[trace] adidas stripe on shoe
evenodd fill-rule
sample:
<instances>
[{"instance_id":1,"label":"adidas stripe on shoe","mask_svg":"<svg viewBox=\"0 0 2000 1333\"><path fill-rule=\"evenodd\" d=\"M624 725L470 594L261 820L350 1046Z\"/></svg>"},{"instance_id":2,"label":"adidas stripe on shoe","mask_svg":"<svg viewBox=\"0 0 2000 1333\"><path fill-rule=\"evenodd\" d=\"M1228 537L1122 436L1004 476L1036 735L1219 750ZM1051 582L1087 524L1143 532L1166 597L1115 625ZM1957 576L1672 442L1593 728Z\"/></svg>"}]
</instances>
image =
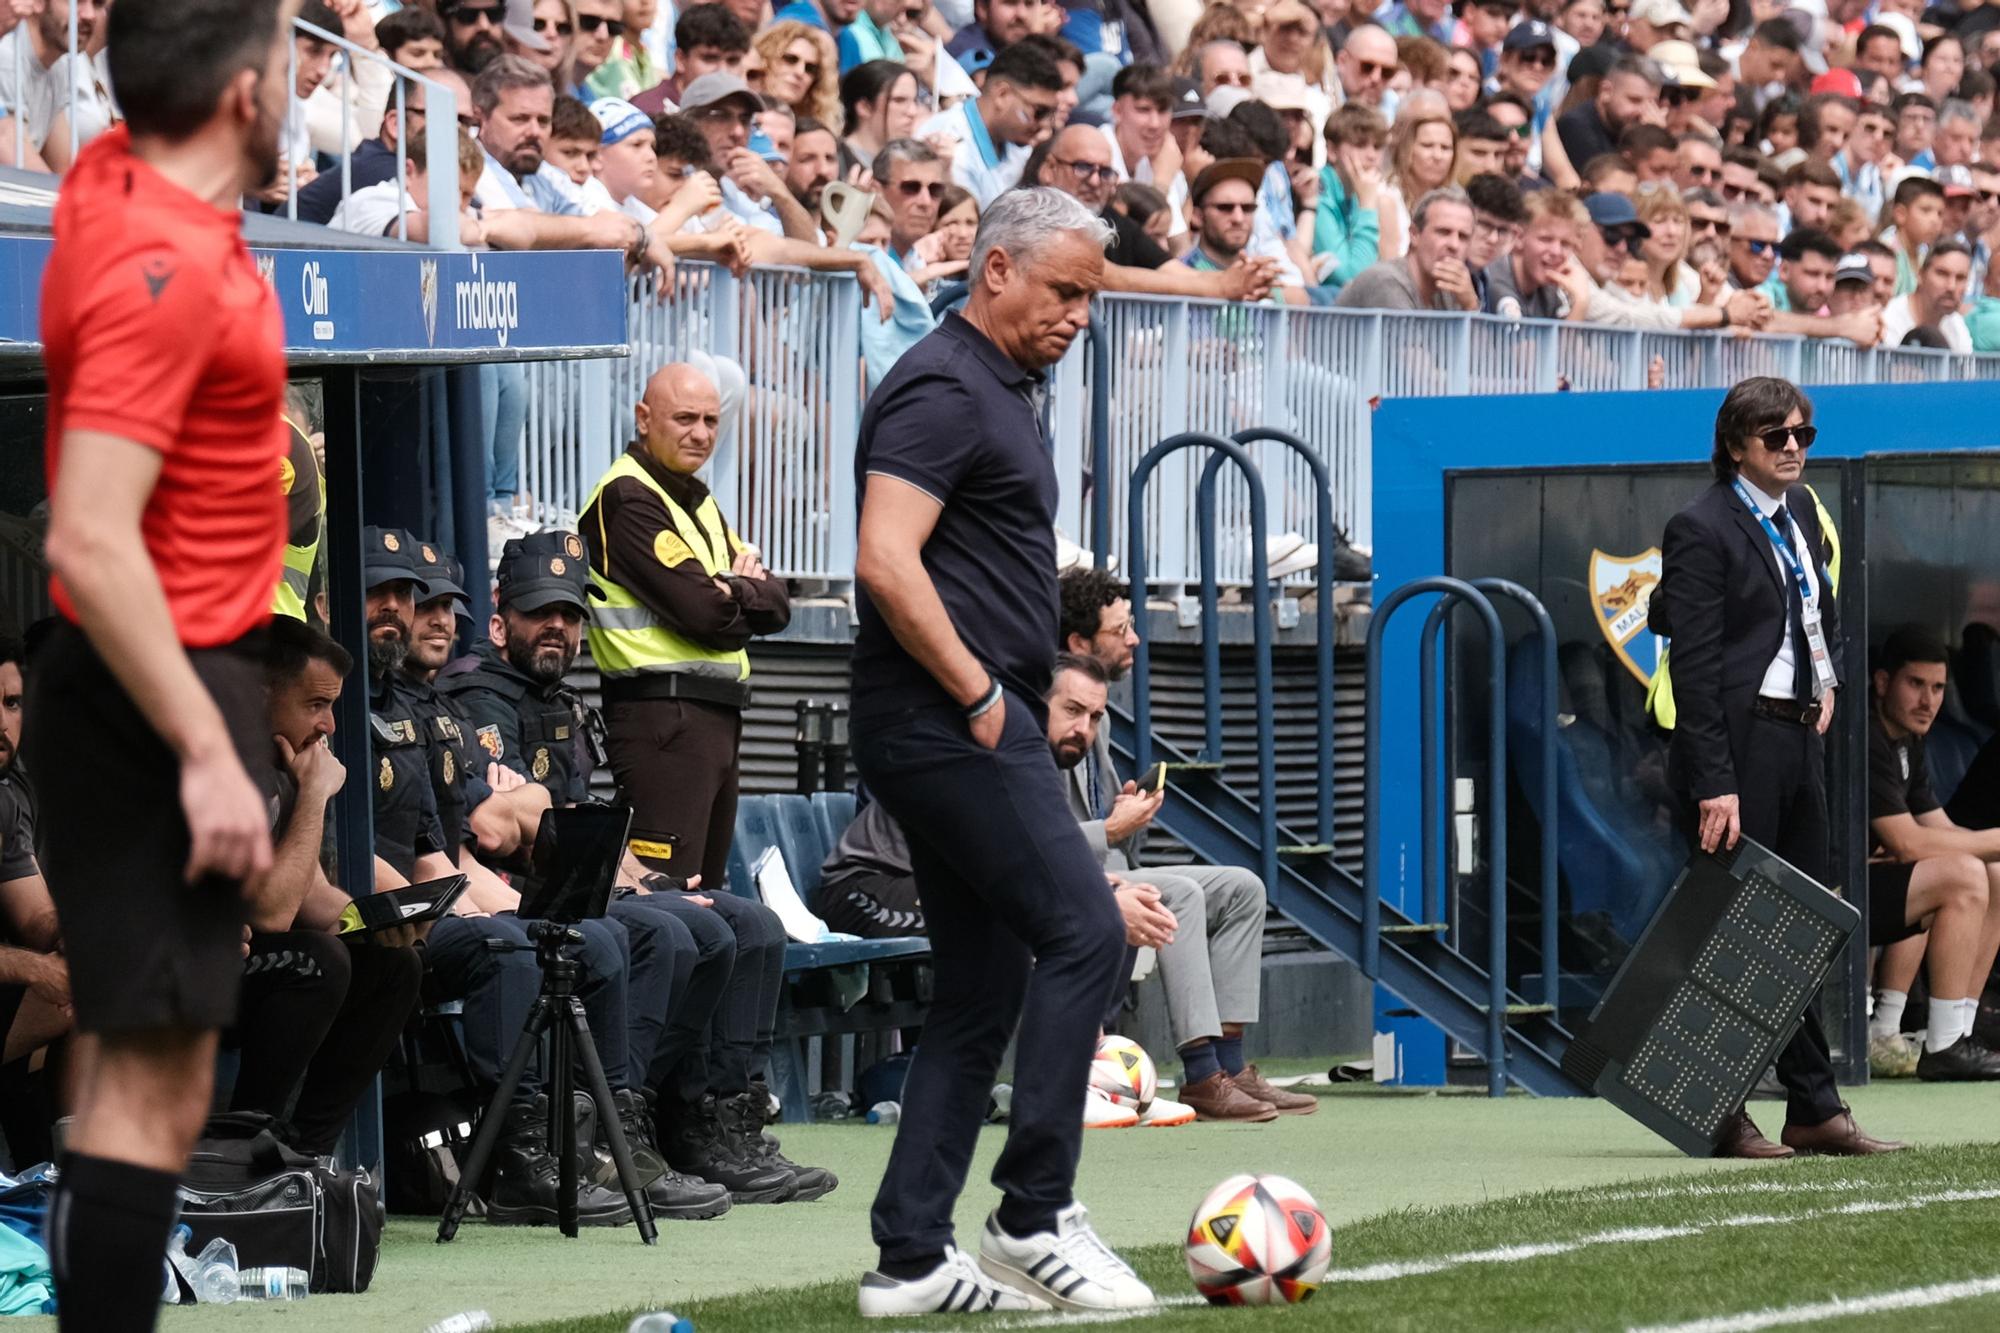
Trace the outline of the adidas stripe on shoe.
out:
<instances>
[{"instance_id":1,"label":"adidas stripe on shoe","mask_svg":"<svg viewBox=\"0 0 2000 1333\"><path fill-rule=\"evenodd\" d=\"M944 1261L923 1277L898 1281L873 1270L863 1276L858 1296L860 1315L871 1318L929 1314L1037 1311L1050 1309L1048 1302L1027 1294L989 1276L968 1255L954 1247L947 1247Z\"/></svg>"}]
</instances>

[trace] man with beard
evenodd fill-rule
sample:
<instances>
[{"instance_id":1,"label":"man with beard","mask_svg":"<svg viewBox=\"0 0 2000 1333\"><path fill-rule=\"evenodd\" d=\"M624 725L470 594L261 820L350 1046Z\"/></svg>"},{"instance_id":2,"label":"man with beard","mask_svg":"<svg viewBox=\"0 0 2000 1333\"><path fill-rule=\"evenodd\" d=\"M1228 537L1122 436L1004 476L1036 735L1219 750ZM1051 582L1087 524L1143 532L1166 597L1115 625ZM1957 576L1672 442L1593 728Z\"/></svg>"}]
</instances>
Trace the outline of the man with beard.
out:
<instances>
[{"instance_id":1,"label":"man with beard","mask_svg":"<svg viewBox=\"0 0 2000 1333\"><path fill-rule=\"evenodd\" d=\"M505 51L503 28L508 6L505 0L442 0L437 9L445 30L446 54L451 64L469 78L477 76Z\"/></svg>"},{"instance_id":2,"label":"man with beard","mask_svg":"<svg viewBox=\"0 0 2000 1333\"><path fill-rule=\"evenodd\" d=\"M813 218L819 219L821 201L826 187L838 178L840 146L839 136L830 127L812 117L803 117L796 122L785 178L787 187Z\"/></svg>"},{"instance_id":3,"label":"man with beard","mask_svg":"<svg viewBox=\"0 0 2000 1333\"><path fill-rule=\"evenodd\" d=\"M369 785L374 813L374 886L378 890L460 874L439 818L425 733L410 695L399 686L411 639L415 597L429 595L411 559L416 540L398 529L370 528L363 533L371 729ZM450 915L434 924L425 955L439 989L464 1000L467 1056L483 1086L497 1084L542 984L529 935L513 915L520 896L491 876L474 876ZM488 1221L498 1225L555 1225L560 1184L558 1164L547 1148L548 1103L539 1067L531 1062L516 1090L494 1158L492 1186L486 1197ZM607 1081L614 1088L629 1087L628 970L624 944L615 928L602 920L577 925L585 941L576 956L582 973L578 988ZM579 1221L586 1226L621 1226L632 1218L622 1194L591 1181L592 1158L579 1161L577 1196ZM580 1157L591 1138L579 1133Z\"/></svg>"},{"instance_id":4,"label":"man with beard","mask_svg":"<svg viewBox=\"0 0 2000 1333\"><path fill-rule=\"evenodd\" d=\"M1265 1122L1281 1114L1311 1114L1318 1099L1276 1089L1244 1057L1244 1032L1258 1018L1266 890L1254 873L1239 867L1147 866L1142 873L1176 923L1171 939L1158 950L1171 1027L1185 1070L1178 1097L1202 1119ZM1048 738L1073 811L1105 870L1117 874L1136 867L1145 832L1164 802L1164 791L1141 792L1131 780L1119 785L1111 760L1107 726L1103 725L1107 685L1130 672L1138 642L1128 590L1107 572L1094 568L1068 571L1061 577L1061 650L1050 698ZM1077 663L1094 666L1102 678L1095 681ZM1121 984L1106 1025L1117 1011Z\"/></svg>"},{"instance_id":5,"label":"man with beard","mask_svg":"<svg viewBox=\"0 0 2000 1333\"><path fill-rule=\"evenodd\" d=\"M660 1144L674 1169L727 1188L735 1202L789 1202L818 1198L838 1184L831 1172L789 1162L761 1130L769 1093L760 1077L773 1040L782 985L786 934L773 911L728 892L688 897L705 879L674 880L663 872L677 850L672 829L648 823L648 805L626 790L635 812L634 838L623 878L649 910L673 911L709 954L730 962L705 1033L676 1044L685 1028L677 1016L660 1048L672 1065L649 1068ZM603 722L563 680L580 649L589 574L584 543L575 533L551 531L507 543L498 573L498 610L490 621L487 642L441 671L437 685L462 708L481 747L520 775L547 788L554 803L567 806L586 799L591 768L605 761ZM669 763L644 778L700 787L702 778ZM612 699L613 654L593 651ZM721 885L726 874L718 861L704 882Z\"/></svg>"},{"instance_id":6,"label":"man with beard","mask_svg":"<svg viewBox=\"0 0 2000 1333\"><path fill-rule=\"evenodd\" d=\"M108 17L108 65L126 119L79 154L56 206L40 305L48 387L45 465L51 507L45 548L58 623L37 655L23 756L36 775L41 864L58 909L80 1037L75 1116L49 1211L48 1248L64 1329L119 1333L153 1328L179 1176L210 1107L218 1030L236 1018L245 894L271 866L268 809L249 773L271 762L260 637L280 575L286 516L276 480L284 453L282 324L277 300L242 239L238 200L275 178L292 5L279 0L121 0ZM117 773L118 830L107 837L105 774Z\"/></svg>"}]
</instances>

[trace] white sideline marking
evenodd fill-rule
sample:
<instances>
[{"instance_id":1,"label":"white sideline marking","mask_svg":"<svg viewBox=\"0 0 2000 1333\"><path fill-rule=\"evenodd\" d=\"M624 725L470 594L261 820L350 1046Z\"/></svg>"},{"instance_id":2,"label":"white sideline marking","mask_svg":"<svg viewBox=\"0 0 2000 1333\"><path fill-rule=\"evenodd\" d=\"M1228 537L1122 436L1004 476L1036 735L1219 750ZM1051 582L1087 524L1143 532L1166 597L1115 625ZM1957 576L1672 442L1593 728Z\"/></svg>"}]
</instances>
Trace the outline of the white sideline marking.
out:
<instances>
[{"instance_id":1,"label":"white sideline marking","mask_svg":"<svg viewBox=\"0 0 2000 1333\"><path fill-rule=\"evenodd\" d=\"M1002 1316L989 1322L983 1320L980 1326L985 1329L1002 1330L1071 1327L1122 1322L1149 1318L1173 1307L1183 1307L1206 1304L1201 1296L1184 1294L1157 1298L1156 1305L1142 1309L1097 1311L1040 1311Z\"/></svg>"},{"instance_id":2,"label":"white sideline marking","mask_svg":"<svg viewBox=\"0 0 2000 1333\"><path fill-rule=\"evenodd\" d=\"M1469 1264L1506 1263L1559 1255L1597 1246L1627 1244L1700 1235L1711 1229L1787 1224L1829 1216L1848 1216L1915 1210L1936 1204L2000 1199L2000 1187L1975 1190L1948 1190L1890 1200L1859 1200L1833 1207L1808 1210L1789 1215L1743 1214L1676 1226L1619 1228L1565 1240L1507 1246L1408 1261L1380 1263L1361 1268L1329 1271L1323 1282L1376 1282L1434 1273Z\"/></svg>"},{"instance_id":3,"label":"white sideline marking","mask_svg":"<svg viewBox=\"0 0 2000 1333\"><path fill-rule=\"evenodd\" d=\"M2000 1293L2000 1276L1904 1289L1858 1298L1837 1298L1817 1304L1755 1311L1676 1324L1634 1329L1628 1333L1747 1333L1768 1328L1877 1313L1925 1308Z\"/></svg>"},{"instance_id":4,"label":"white sideline marking","mask_svg":"<svg viewBox=\"0 0 2000 1333\"><path fill-rule=\"evenodd\" d=\"M1593 1193L1589 1197L1590 1202L1612 1202L1719 1197L1742 1194L1843 1193L1872 1187L1874 1182L1843 1179L1824 1181L1751 1181L1717 1184L1703 1182ZM1920 1187L1943 1186L1944 1181L1912 1181L1910 1185Z\"/></svg>"}]
</instances>

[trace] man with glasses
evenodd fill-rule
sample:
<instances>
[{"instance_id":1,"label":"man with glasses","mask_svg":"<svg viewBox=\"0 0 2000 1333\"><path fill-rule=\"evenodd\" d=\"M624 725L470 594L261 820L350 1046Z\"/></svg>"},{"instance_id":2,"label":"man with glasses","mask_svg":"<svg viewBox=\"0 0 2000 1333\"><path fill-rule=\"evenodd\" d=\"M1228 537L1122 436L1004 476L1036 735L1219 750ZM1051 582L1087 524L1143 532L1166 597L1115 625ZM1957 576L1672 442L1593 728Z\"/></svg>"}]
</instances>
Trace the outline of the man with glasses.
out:
<instances>
[{"instance_id":1,"label":"man with glasses","mask_svg":"<svg viewBox=\"0 0 2000 1333\"><path fill-rule=\"evenodd\" d=\"M1232 40L1222 39L1206 43L1197 55L1195 65L1199 93L1204 102L1216 87L1227 86L1249 89L1253 79L1247 53L1240 44Z\"/></svg>"},{"instance_id":2,"label":"man with glasses","mask_svg":"<svg viewBox=\"0 0 2000 1333\"><path fill-rule=\"evenodd\" d=\"M1038 43L1017 44L1000 52L988 69L983 93L931 118L919 127L918 137L927 141L942 134L956 145L951 157L951 179L972 194L982 210L1019 181L1032 145L1047 136L1064 83L1062 71L1053 56Z\"/></svg>"},{"instance_id":3,"label":"man with glasses","mask_svg":"<svg viewBox=\"0 0 2000 1333\"><path fill-rule=\"evenodd\" d=\"M891 216L890 254L899 262L912 253L917 241L929 234L935 227L944 190L946 166L935 151L920 141L900 138L885 145L870 167Z\"/></svg>"},{"instance_id":4,"label":"man with glasses","mask_svg":"<svg viewBox=\"0 0 2000 1333\"><path fill-rule=\"evenodd\" d=\"M1722 157L1722 174L1718 192L1725 203L1733 205L1747 201L1759 201L1763 193L1760 171L1763 160L1762 154L1753 148L1737 145L1725 150Z\"/></svg>"},{"instance_id":5,"label":"man with glasses","mask_svg":"<svg viewBox=\"0 0 2000 1333\"><path fill-rule=\"evenodd\" d=\"M1500 172L1526 189L1535 190L1545 188L1547 182L1530 167L1531 152L1535 136L1536 113L1531 102L1513 93L1503 92L1490 97L1486 107L1487 112L1507 134Z\"/></svg>"},{"instance_id":6,"label":"man with glasses","mask_svg":"<svg viewBox=\"0 0 2000 1333\"><path fill-rule=\"evenodd\" d=\"M1076 198L1094 211L1102 213L1120 179L1112 160L1112 147L1103 133L1090 127L1073 124L1061 131L1045 150L1036 154L1039 159L1032 183L1058 189Z\"/></svg>"},{"instance_id":7,"label":"man with glasses","mask_svg":"<svg viewBox=\"0 0 2000 1333\"><path fill-rule=\"evenodd\" d=\"M1930 97L1920 92L1907 92L1898 96L1891 105L1895 120L1894 149L1896 156L1909 166L1927 171L1936 164L1931 150L1937 124L1937 107Z\"/></svg>"},{"instance_id":8,"label":"man with glasses","mask_svg":"<svg viewBox=\"0 0 2000 1333\"><path fill-rule=\"evenodd\" d=\"M1730 214L1731 235L1728 255L1731 285L1742 291L1755 291L1770 277L1776 265L1780 233L1776 216L1772 210L1754 202L1739 202L1732 206Z\"/></svg>"},{"instance_id":9,"label":"man with glasses","mask_svg":"<svg viewBox=\"0 0 2000 1333\"><path fill-rule=\"evenodd\" d=\"M625 31L622 0L573 0L577 18L577 31L572 51L572 76L576 82L575 95L588 103L595 95L585 90L586 81L613 58L616 43Z\"/></svg>"},{"instance_id":10,"label":"man with glasses","mask_svg":"<svg viewBox=\"0 0 2000 1333\"><path fill-rule=\"evenodd\" d=\"M1498 174L1486 173L1472 176L1464 187L1473 207L1475 228L1464 258L1482 309L1486 298L1485 270L1496 264L1504 262L1513 250L1528 217L1520 188Z\"/></svg>"},{"instance_id":11,"label":"man with glasses","mask_svg":"<svg viewBox=\"0 0 2000 1333\"><path fill-rule=\"evenodd\" d=\"M1895 119L1886 109L1874 104L1863 104L1858 110L1844 147L1832 156L1830 164L1841 179L1843 193L1854 199L1872 219L1880 216L1885 197L1885 184L1881 165L1894 133Z\"/></svg>"},{"instance_id":12,"label":"man with glasses","mask_svg":"<svg viewBox=\"0 0 2000 1333\"><path fill-rule=\"evenodd\" d=\"M1686 826L1703 852L1727 852L1747 836L1821 883L1831 878L1823 737L1832 721L1843 653L1838 608L1825 571L1832 550L1811 496L1799 483L1814 436L1811 402L1792 382L1755 376L1733 387L1716 416L1712 460L1715 482L1665 526L1661 578L1650 603L1650 629L1672 639L1678 720L1669 751L1669 778L1684 802ZM1781 1146L1765 1137L1741 1107L1725 1121L1714 1148L1717 1156L1764 1159L1791 1157L1798 1152L1852 1155L1893 1151L1902 1145L1865 1136L1840 1098L1815 997L1776 1063L1788 1102Z\"/></svg>"},{"instance_id":13,"label":"man with glasses","mask_svg":"<svg viewBox=\"0 0 2000 1333\"><path fill-rule=\"evenodd\" d=\"M696 122L707 140L714 160L721 171L722 208L751 228L796 240L818 242L818 226L794 198L772 166L748 147L752 119L762 108L762 101L740 77L725 71L708 73L690 82L684 90L682 110Z\"/></svg>"},{"instance_id":14,"label":"man with glasses","mask_svg":"<svg viewBox=\"0 0 2000 1333\"><path fill-rule=\"evenodd\" d=\"M1584 200L1590 223L1577 228L1577 259L1557 276L1569 296L1568 318L1626 328L1661 329L1715 329L1738 325L1761 330L1770 319L1770 304L1759 292L1748 290L1732 292L1722 306L1692 305L1679 309L1636 297L1617 281L1625 264L1651 235L1650 228L1640 221L1632 201L1624 195L1600 191Z\"/></svg>"},{"instance_id":15,"label":"man with glasses","mask_svg":"<svg viewBox=\"0 0 2000 1333\"><path fill-rule=\"evenodd\" d=\"M1930 249L1923 262L1916 288L1890 301L1881 318L1885 345L1900 346L1914 328L1935 328L1951 351L1968 354L1973 351L1972 336L1961 311L1967 292L1971 261L1970 251L1958 241L1941 241Z\"/></svg>"},{"instance_id":16,"label":"man with glasses","mask_svg":"<svg viewBox=\"0 0 2000 1333\"><path fill-rule=\"evenodd\" d=\"M1684 191L1716 189L1721 183L1723 171L1722 147L1706 133L1690 133L1681 136L1676 145L1676 162L1673 175L1674 183Z\"/></svg>"},{"instance_id":17,"label":"man with glasses","mask_svg":"<svg viewBox=\"0 0 2000 1333\"><path fill-rule=\"evenodd\" d=\"M506 53L502 30L508 9L505 0L445 0L439 6L439 15L444 24L446 54L451 64L469 77L475 77L497 58Z\"/></svg>"},{"instance_id":18,"label":"man with glasses","mask_svg":"<svg viewBox=\"0 0 2000 1333\"><path fill-rule=\"evenodd\" d=\"M1404 257L1379 261L1358 275L1341 292L1334 305L1360 309L1469 311L1479 309L1479 299L1466 258L1474 236L1474 209L1466 192L1456 187L1447 187L1425 194L1412 212L1410 249Z\"/></svg>"},{"instance_id":19,"label":"man with glasses","mask_svg":"<svg viewBox=\"0 0 2000 1333\"><path fill-rule=\"evenodd\" d=\"M1342 86L1344 100L1380 110L1389 79L1396 74L1400 61L1395 40L1386 29L1373 24L1365 24L1354 29L1336 57L1336 67Z\"/></svg>"},{"instance_id":20,"label":"man with glasses","mask_svg":"<svg viewBox=\"0 0 2000 1333\"><path fill-rule=\"evenodd\" d=\"M1554 30L1540 20L1530 19L1519 23L1509 30L1501 43L1498 74L1493 91L1512 92L1532 104L1555 71L1557 54Z\"/></svg>"},{"instance_id":21,"label":"man with glasses","mask_svg":"<svg viewBox=\"0 0 2000 1333\"><path fill-rule=\"evenodd\" d=\"M1713 240L1720 249L1726 250L1733 230L1728 208L1714 191L1706 189L1695 189L1684 192L1683 201L1689 213L1690 247L1705 240Z\"/></svg>"}]
</instances>

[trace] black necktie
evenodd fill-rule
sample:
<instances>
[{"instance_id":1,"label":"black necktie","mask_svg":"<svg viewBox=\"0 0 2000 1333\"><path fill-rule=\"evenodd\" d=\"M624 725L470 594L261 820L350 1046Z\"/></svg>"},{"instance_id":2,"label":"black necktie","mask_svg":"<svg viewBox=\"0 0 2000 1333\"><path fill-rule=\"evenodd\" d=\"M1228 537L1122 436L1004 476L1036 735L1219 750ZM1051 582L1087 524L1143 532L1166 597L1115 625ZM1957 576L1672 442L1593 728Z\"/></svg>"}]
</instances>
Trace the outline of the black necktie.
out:
<instances>
[{"instance_id":1,"label":"black necktie","mask_svg":"<svg viewBox=\"0 0 2000 1333\"><path fill-rule=\"evenodd\" d=\"M1811 704L1815 697L1816 676L1813 670L1803 616L1804 607L1800 580L1792 574L1792 565L1780 558L1781 571L1786 585L1791 638L1794 652L1794 700L1802 706ZM1781 502L1771 519L1795 564L1798 551L1793 541L1793 521L1787 504Z\"/></svg>"}]
</instances>

